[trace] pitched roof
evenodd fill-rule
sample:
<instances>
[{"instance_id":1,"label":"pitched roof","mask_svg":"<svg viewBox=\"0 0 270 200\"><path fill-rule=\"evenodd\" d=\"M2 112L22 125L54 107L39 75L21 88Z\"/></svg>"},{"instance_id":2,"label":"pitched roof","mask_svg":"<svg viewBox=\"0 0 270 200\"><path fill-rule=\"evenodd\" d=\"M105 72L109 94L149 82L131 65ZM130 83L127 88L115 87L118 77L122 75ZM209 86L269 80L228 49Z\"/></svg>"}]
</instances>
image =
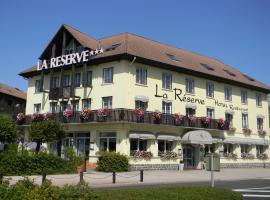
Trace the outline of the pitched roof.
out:
<instances>
[{"instance_id":1,"label":"pitched roof","mask_svg":"<svg viewBox=\"0 0 270 200\"><path fill-rule=\"evenodd\" d=\"M114 44L122 44L112 51L106 51L102 54L97 55L92 59L106 58L106 57L124 54L135 56L147 60L173 67L183 71L188 71L195 74L203 74L213 78L217 78L221 80L232 81L232 84L235 83L263 90L265 92L270 92L270 87L244 74L238 70L216 59L204 56L178 48L173 47L169 45L164 44L130 33L123 33L98 40L94 39L67 25L63 25L82 45L91 48L91 49L100 47L107 48ZM30 73L36 71L36 67L34 66L20 73L20 75L26 77ZM167 67L166 69L171 69Z\"/></svg>"},{"instance_id":2,"label":"pitched roof","mask_svg":"<svg viewBox=\"0 0 270 200\"><path fill-rule=\"evenodd\" d=\"M0 83L0 93L1 93L12 96L25 100L26 100L27 94L23 91L17 88L12 87L2 83Z\"/></svg>"}]
</instances>

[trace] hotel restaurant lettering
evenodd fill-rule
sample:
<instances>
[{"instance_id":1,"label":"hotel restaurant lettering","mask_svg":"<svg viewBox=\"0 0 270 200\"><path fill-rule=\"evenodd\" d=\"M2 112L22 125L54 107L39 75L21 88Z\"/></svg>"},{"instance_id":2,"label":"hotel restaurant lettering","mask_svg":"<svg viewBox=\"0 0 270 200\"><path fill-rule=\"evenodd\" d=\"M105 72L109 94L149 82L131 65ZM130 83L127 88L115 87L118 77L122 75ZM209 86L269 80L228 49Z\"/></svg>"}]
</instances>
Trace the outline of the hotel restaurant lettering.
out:
<instances>
[{"instance_id":1,"label":"hotel restaurant lettering","mask_svg":"<svg viewBox=\"0 0 270 200\"><path fill-rule=\"evenodd\" d=\"M25 119L19 123L25 131L25 141L27 142L28 129L33 122L33 115L56 120L64 126L68 136L62 140L43 145L48 151L64 157L63 148L72 147L76 154L87 156L89 162L96 164L99 151L115 151L128 156L133 170L142 169L178 169L179 163L183 161L185 169L204 169L204 157L209 153L219 154L221 158L221 167L270 167L269 160L270 151L269 146L269 124L267 96L270 91L268 86L237 70L217 60L181 49L176 48L130 33L123 33L98 39L89 36L67 25L62 25L56 33L46 48L41 53L38 64L23 71L19 74L28 80L27 101Z\"/></svg>"}]
</instances>

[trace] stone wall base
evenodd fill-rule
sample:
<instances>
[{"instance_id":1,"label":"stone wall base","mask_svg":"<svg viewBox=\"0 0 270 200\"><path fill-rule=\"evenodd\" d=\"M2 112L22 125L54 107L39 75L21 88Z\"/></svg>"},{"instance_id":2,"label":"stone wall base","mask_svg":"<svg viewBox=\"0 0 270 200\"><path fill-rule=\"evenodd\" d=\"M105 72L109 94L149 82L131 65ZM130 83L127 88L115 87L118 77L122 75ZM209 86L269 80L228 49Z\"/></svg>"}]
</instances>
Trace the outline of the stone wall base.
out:
<instances>
[{"instance_id":1,"label":"stone wall base","mask_svg":"<svg viewBox=\"0 0 270 200\"><path fill-rule=\"evenodd\" d=\"M270 168L270 163L268 162L264 163L221 163L221 168Z\"/></svg>"},{"instance_id":2,"label":"stone wall base","mask_svg":"<svg viewBox=\"0 0 270 200\"><path fill-rule=\"evenodd\" d=\"M178 164L131 164L130 166L130 170L132 171L141 170L178 170L179 166Z\"/></svg>"}]
</instances>

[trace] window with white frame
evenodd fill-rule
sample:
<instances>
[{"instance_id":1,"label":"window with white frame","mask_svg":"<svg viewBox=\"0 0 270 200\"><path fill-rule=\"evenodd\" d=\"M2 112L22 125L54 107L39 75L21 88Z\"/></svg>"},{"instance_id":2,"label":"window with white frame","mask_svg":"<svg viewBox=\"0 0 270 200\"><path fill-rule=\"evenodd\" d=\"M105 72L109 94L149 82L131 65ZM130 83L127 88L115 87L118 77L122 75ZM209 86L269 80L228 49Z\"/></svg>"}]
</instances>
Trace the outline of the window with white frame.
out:
<instances>
[{"instance_id":1,"label":"window with white frame","mask_svg":"<svg viewBox=\"0 0 270 200\"><path fill-rule=\"evenodd\" d=\"M68 101L64 101L60 102L60 111L63 112L68 108Z\"/></svg>"},{"instance_id":2,"label":"window with white frame","mask_svg":"<svg viewBox=\"0 0 270 200\"><path fill-rule=\"evenodd\" d=\"M225 115L225 119L229 124L231 128L233 125L233 114L227 113Z\"/></svg>"},{"instance_id":3,"label":"window with white frame","mask_svg":"<svg viewBox=\"0 0 270 200\"><path fill-rule=\"evenodd\" d=\"M262 105L262 96L260 94L256 94L256 106L261 107Z\"/></svg>"},{"instance_id":4,"label":"window with white frame","mask_svg":"<svg viewBox=\"0 0 270 200\"><path fill-rule=\"evenodd\" d=\"M186 116L194 116L196 114L196 110L192 108L186 108Z\"/></svg>"},{"instance_id":5,"label":"window with white frame","mask_svg":"<svg viewBox=\"0 0 270 200\"><path fill-rule=\"evenodd\" d=\"M248 128L249 127L248 122L248 114L246 113L242 113L242 128Z\"/></svg>"},{"instance_id":6,"label":"window with white frame","mask_svg":"<svg viewBox=\"0 0 270 200\"><path fill-rule=\"evenodd\" d=\"M214 144L207 144L209 145L205 145L205 155L210 153L214 153Z\"/></svg>"},{"instance_id":7,"label":"window with white frame","mask_svg":"<svg viewBox=\"0 0 270 200\"><path fill-rule=\"evenodd\" d=\"M163 152L169 152L173 150L173 141L162 140L158 140L158 151Z\"/></svg>"},{"instance_id":8,"label":"window with white frame","mask_svg":"<svg viewBox=\"0 0 270 200\"><path fill-rule=\"evenodd\" d=\"M256 155L259 155L264 153L265 151L265 146L263 145L256 145Z\"/></svg>"},{"instance_id":9,"label":"window with white frame","mask_svg":"<svg viewBox=\"0 0 270 200\"><path fill-rule=\"evenodd\" d=\"M170 89L168 90L172 89L172 75L171 74L163 73L162 76L162 88L165 89Z\"/></svg>"},{"instance_id":10,"label":"window with white frame","mask_svg":"<svg viewBox=\"0 0 270 200\"><path fill-rule=\"evenodd\" d=\"M137 68L136 71L136 83L138 84L147 85L147 69L142 67L141 68Z\"/></svg>"},{"instance_id":11,"label":"window with white frame","mask_svg":"<svg viewBox=\"0 0 270 200\"><path fill-rule=\"evenodd\" d=\"M224 149L224 153L233 153L233 144L225 143L223 145Z\"/></svg>"},{"instance_id":12,"label":"window with white frame","mask_svg":"<svg viewBox=\"0 0 270 200\"><path fill-rule=\"evenodd\" d=\"M57 102L50 102L50 112L52 113L56 113L57 111Z\"/></svg>"},{"instance_id":13,"label":"window with white frame","mask_svg":"<svg viewBox=\"0 0 270 200\"><path fill-rule=\"evenodd\" d=\"M81 81L81 73L75 73L75 77L74 84L75 87L80 87Z\"/></svg>"},{"instance_id":14,"label":"window with white frame","mask_svg":"<svg viewBox=\"0 0 270 200\"><path fill-rule=\"evenodd\" d=\"M166 114L171 114L172 112L172 103L171 102L167 102L163 101L162 104L162 112Z\"/></svg>"},{"instance_id":15,"label":"window with white frame","mask_svg":"<svg viewBox=\"0 0 270 200\"><path fill-rule=\"evenodd\" d=\"M214 97L214 84L212 83L208 83L207 81L206 86L206 96L212 98Z\"/></svg>"},{"instance_id":16,"label":"window with white frame","mask_svg":"<svg viewBox=\"0 0 270 200\"><path fill-rule=\"evenodd\" d=\"M241 153L249 153L249 145L245 144L241 144L240 146L241 150Z\"/></svg>"},{"instance_id":17,"label":"window with white frame","mask_svg":"<svg viewBox=\"0 0 270 200\"><path fill-rule=\"evenodd\" d=\"M112 107L112 97L110 96L108 97L102 97L102 106L103 108L107 108L111 109Z\"/></svg>"},{"instance_id":18,"label":"window with white frame","mask_svg":"<svg viewBox=\"0 0 270 200\"><path fill-rule=\"evenodd\" d=\"M214 108L207 108L207 117L211 119L212 119L216 118L214 116Z\"/></svg>"},{"instance_id":19,"label":"window with white frame","mask_svg":"<svg viewBox=\"0 0 270 200\"><path fill-rule=\"evenodd\" d=\"M110 68L104 68L103 71L103 83L113 83L113 67L108 67Z\"/></svg>"},{"instance_id":20,"label":"window with white frame","mask_svg":"<svg viewBox=\"0 0 270 200\"><path fill-rule=\"evenodd\" d=\"M100 133L100 151L116 151L116 133L112 132L107 132L103 133Z\"/></svg>"},{"instance_id":21,"label":"window with white frame","mask_svg":"<svg viewBox=\"0 0 270 200\"><path fill-rule=\"evenodd\" d=\"M148 106L148 102L144 102L139 100L136 100L135 103L135 108L140 108L146 111Z\"/></svg>"},{"instance_id":22,"label":"window with white frame","mask_svg":"<svg viewBox=\"0 0 270 200\"><path fill-rule=\"evenodd\" d=\"M41 104L40 103L38 104L34 104L34 112L35 112L39 113L41 110Z\"/></svg>"},{"instance_id":23,"label":"window with white frame","mask_svg":"<svg viewBox=\"0 0 270 200\"><path fill-rule=\"evenodd\" d=\"M88 86L92 86L92 71L87 71L86 74L85 81L85 85Z\"/></svg>"},{"instance_id":24,"label":"window with white frame","mask_svg":"<svg viewBox=\"0 0 270 200\"><path fill-rule=\"evenodd\" d=\"M78 111L79 109L79 100L72 100L71 102L71 106L73 111Z\"/></svg>"},{"instance_id":25,"label":"window with white frame","mask_svg":"<svg viewBox=\"0 0 270 200\"><path fill-rule=\"evenodd\" d=\"M82 99L82 109L87 109L91 107L91 99Z\"/></svg>"},{"instance_id":26,"label":"window with white frame","mask_svg":"<svg viewBox=\"0 0 270 200\"><path fill-rule=\"evenodd\" d=\"M186 78L186 92L192 94L194 94L194 80L189 78Z\"/></svg>"},{"instance_id":27,"label":"window with white frame","mask_svg":"<svg viewBox=\"0 0 270 200\"><path fill-rule=\"evenodd\" d=\"M35 93L41 92L41 80L39 79L40 80L36 80L35 83Z\"/></svg>"},{"instance_id":28,"label":"window with white frame","mask_svg":"<svg viewBox=\"0 0 270 200\"><path fill-rule=\"evenodd\" d=\"M225 86L224 88L224 92L225 100L228 101L232 101L232 88L230 87Z\"/></svg>"},{"instance_id":29,"label":"window with white frame","mask_svg":"<svg viewBox=\"0 0 270 200\"><path fill-rule=\"evenodd\" d=\"M259 130L263 130L263 118L261 117L257 117L257 129Z\"/></svg>"},{"instance_id":30,"label":"window with white frame","mask_svg":"<svg viewBox=\"0 0 270 200\"><path fill-rule=\"evenodd\" d=\"M132 155L132 152L137 151L147 151L147 140L143 140L138 138L134 139L130 139L130 152Z\"/></svg>"},{"instance_id":31,"label":"window with white frame","mask_svg":"<svg viewBox=\"0 0 270 200\"><path fill-rule=\"evenodd\" d=\"M89 156L90 133L76 133L75 136L75 144L76 154L82 156Z\"/></svg>"},{"instance_id":32,"label":"window with white frame","mask_svg":"<svg viewBox=\"0 0 270 200\"><path fill-rule=\"evenodd\" d=\"M63 87L69 87L70 85L70 75L64 75L63 78Z\"/></svg>"},{"instance_id":33,"label":"window with white frame","mask_svg":"<svg viewBox=\"0 0 270 200\"><path fill-rule=\"evenodd\" d=\"M51 87L52 89L57 88L61 85L60 84L59 77L57 76L53 77L51 79Z\"/></svg>"},{"instance_id":34,"label":"window with white frame","mask_svg":"<svg viewBox=\"0 0 270 200\"><path fill-rule=\"evenodd\" d=\"M248 99L247 95L247 91L243 91L242 89L241 94L241 103L243 104L247 104Z\"/></svg>"}]
</instances>

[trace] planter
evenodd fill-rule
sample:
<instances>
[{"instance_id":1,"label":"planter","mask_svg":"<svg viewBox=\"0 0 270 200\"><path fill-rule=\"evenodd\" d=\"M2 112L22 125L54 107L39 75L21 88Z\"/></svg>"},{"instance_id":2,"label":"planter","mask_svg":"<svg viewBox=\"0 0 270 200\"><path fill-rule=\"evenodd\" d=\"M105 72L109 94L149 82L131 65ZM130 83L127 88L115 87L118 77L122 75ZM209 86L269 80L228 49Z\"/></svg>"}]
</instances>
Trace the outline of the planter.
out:
<instances>
[{"instance_id":1,"label":"planter","mask_svg":"<svg viewBox=\"0 0 270 200\"><path fill-rule=\"evenodd\" d=\"M184 163L180 163L179 166L179 171L183 171L184 167Z\"/></svg>"}]
</instances>

